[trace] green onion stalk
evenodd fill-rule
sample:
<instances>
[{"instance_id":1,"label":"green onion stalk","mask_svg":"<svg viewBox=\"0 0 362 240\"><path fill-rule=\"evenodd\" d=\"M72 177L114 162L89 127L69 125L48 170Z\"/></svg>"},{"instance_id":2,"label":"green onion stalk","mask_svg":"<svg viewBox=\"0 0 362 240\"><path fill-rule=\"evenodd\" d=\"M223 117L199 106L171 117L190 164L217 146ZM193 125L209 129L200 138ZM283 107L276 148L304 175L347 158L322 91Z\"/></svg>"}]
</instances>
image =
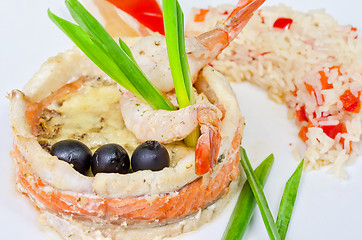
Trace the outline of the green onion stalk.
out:
<instances>
[{"instance_id":1,"label":"green onion stalk","mask_svg":"<svg viewBox=\"0 0 362 240\"><path fill-rule=\"evenodd\" d=\"M254 210L256 205L256 202L248 181L246 181L239 196L227 226L222 237L222 240L233 240L242 239L242 238L253 215ZM256 168L254 172L262 187L263 187L265 183L270 171L274 161L274 156L271 154Z\"/></svg>"},{"instance_id":2,"label":"green onion stalk","mask_svg":"<svg viewBox=\"0 0 362 240\"><path fill-rule=\"evenodd\" d=\"M279 208L276 224L279 232L279 234L282 240L284 240L287 233L288 228L291 218L294 206L298 191L300 181L303 169L304 160L302 160L295 171L286 183L281 201Z\"/></svg>"},{"instance_id":3,"label":"green onion stalk","mask_svg":"<svg viewBox=\"0 0 362 240\"><path fill-rule=\"evenodd\" d=\"M268 203L264 194L261 184L257 178L251 166L251 164L247 156L244 148L240 147L240 161L244 170L256 201L262 216L266 229L271 240L279 240L281 239L276 225L268 205Z\"/></svg>"},{"instance_id":4,"label":"green onion stalk","mask_svg":"<svg viewBox=\"0 0 362 240\"><path fill-rule=\"evenodd\" d=\"M78 25L69 22L55 15L48 9L48 16L94 63L110 77L142 100L146 102L154 109L174 110L175 108L165 95L147 79L145 75L136 63L130 50L126 44L120 39L118 45L97 20L76 0L65 0L66 5L73 18Z\"/></svg>"},{"instance_id":5,"label":"green onion stalk","mask_svg":"<svg viewBox=\"0 0 362 240\"><path fill-rule=\"evenodd\" d=\"M177 0L163 0L163 11L165 34L170 67L178 103L181 109L190 105L195 104L195 100L192 83L185 47L184 22L184 15ZM184 139L186 146L195 147L200 134L199 127Z\"/></svg>"}]
</instances>

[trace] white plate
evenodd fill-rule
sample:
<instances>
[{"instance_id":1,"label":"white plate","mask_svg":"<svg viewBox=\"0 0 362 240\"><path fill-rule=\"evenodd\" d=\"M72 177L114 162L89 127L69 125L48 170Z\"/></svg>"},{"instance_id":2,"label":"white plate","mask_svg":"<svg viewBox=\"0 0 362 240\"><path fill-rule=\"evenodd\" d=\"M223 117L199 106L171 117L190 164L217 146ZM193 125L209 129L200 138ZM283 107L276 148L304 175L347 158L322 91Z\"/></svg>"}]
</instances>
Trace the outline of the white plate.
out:
<instances>
[{"instance_id":1,"label":"white plate","mask_svg":"<svg viewBox=\"0 0 362 240\"><path fill-rule=\"evenodd\" d=\"M0 122L2 127L1 142L0 180L1 184L0 197L0 232L3 239L19 239L38 240L55 239L37 223L37 213L27 198L17 193L15 189L13 168L9 154L12 140L8 117L8 100L4 97L6 93L15 88L21 89L27 81L47 58L71 47L72 43L57 28L48 18L46 12L48 8L62 16L68 16L63 1L35 0L21 0L15 1L3 0L0 4L0 20L1 42L0 67L2 92L0 100L1 106L1 115ZM346 169L350 177L346 180L338 180L327 174L327 168L317 172L307 172L303 175L300 188L288 234L286 239L361 239L362 207L361 201L362 197L362 157ZM268 99L265 92L244 82L243 84L232 84L238 96L242 111L246 119L247 126L243 143L250 157L257 163L269 154L274 153L276 159L271 173L265 187L265 192L269 202L272 213L276 216L280 199L285 182L297 165L291 153L295 146L302 144L297 137L298 131L293 122L287 119L286 107L275 103ZM322 0L269 0L265 5L274 5L282 2L298 10L304 11L319 8L324 8L342 24L351 24L362 29L362 18L360 14L362 7L362 2L355 0L334 1ZM197 231L183 235L176 239L220 239L229 217L236 199L228 205L223 214ZM259 211L257 210L244 239L268 239ZM193 1L184 0L180 2L186 13L194 3L200 8L225 2L221 0ZM227 0L226 2L235 3L237 1Z\"/></svg>"}]
</instances>

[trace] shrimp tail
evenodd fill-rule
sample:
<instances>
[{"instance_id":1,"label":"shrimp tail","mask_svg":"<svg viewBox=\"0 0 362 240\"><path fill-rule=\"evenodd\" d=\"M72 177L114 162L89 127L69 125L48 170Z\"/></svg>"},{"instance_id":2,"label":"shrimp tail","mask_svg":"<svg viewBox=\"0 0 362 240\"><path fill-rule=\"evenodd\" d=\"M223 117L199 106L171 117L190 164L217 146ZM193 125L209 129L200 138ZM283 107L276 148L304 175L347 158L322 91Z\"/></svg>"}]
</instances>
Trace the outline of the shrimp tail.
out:
<instances>
[{"instance_id":1,"label":"shrimp tail","mask_svg":"<svg viewBox=\"0 0 362 240\"><path fill-rule=\"evenodd\" d=\"M224 23L219 23L217 27L218 28L228 33L230 40L231 41L236 38L236 37L241 31L252 17L254 12L266 1L264 0L240 0L237 5Z\"/></svg>"},{"instance_id":2,"label":"shrimp tail","mask_svg":"<svg viewBox=\"0 0 362 240\"><path fill-rule=\"evenodd\" d=\"M216 112L212 110L208 109L202 109L198 114L197 119L200 125L201 131L201 135L198 140L195 151L195 174L202 175L212 170L213 166L217 163L217 159L220 147L221 137L219 129L220 121L216 116Z\"/></svg>"},{"instance_id":3,"label":"shrimp tail","mask_svg":"<svg viewBox=\"0 0 362 240\"><path fill-rule=\"evenodd\" d=\"M216 56L224 49L228 46L231 41L235 39L251 18L253 14L266 0L239 0L237 5L226 20L224 22L218 23L214 29L208 32L202 34L197 37L197 40L201 43L211 51L215 53Z\"/></svg>"}]
</instances>

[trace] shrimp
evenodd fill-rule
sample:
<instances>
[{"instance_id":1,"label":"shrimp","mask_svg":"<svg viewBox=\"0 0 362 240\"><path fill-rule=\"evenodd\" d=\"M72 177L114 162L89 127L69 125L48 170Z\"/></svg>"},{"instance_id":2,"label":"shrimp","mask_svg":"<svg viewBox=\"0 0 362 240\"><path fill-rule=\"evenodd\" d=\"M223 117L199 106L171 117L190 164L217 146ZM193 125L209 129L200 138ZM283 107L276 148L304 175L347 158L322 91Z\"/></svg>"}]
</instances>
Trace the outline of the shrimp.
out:
<instances>
[{"instance_id":1,"label":"shrimp","mask_svg":"<svg viewBox=\"0 0 362 240\"><path fill-rule=\"evenodd\" d=\"M199 112L197 118L200 124L201 132L202 133L197 143L195 151L195 171L198 175L202 175L212 170L213 166L217 161L218 154L220 146L221 138L219 129L220 122L213 112L208 109L204 109Z\"/></svg>"},{"instance_id":2,"label":"shrimp","mask_svg":"<svg viewBox=\"0 0 362 240\"><path fill-rule=\"evenodd\" d=\"M121 103L121 113L124 119L127 129L134 133L136 137L139 141L155 140L161 143L168 143L181 140L188 136L191 132L195 130L199 123L202 124L201 118L206 119L206 117L198 117L210 114L209 118L216 122L222 117L221 111L216 107L207 101L205 95L198 95L196 98L197 103L175 111L157 110L153 110L149 105L143 102L134 95L126 90L121 90L120 105ZM175 94L170 94L168 98L175 98Z\"/></svg>"},{"instance_id":3,"label":"shrimp","mask_svg":"<svg viewBox=\"0 0 362 240\"><path fill-rule=\"evenodd\" d=\"M196 81L199 71L206 65L218 56L240 32L250 19L253 13L259 6L263 4L265 0L239 0L237 6L226 20L225 22L217 24L215 28L196 37L186 38L185 42L186 50L193 82ZM164 36L158 35L150 35L139 39L131 48L131 49L136 61L150 81L157 86L160 91L165 92L173 91L174 87L171 72L169 66L166 43Z\"/></svg>"},{"instance_id":4,"label":"shrimp","mask_svg":"<svg viewBox=\"0 0 362 240\"><path fill-rule=\"evenodd\" d=\"M127 128L135 134L136 138L143 141L148 140L156 140L163 143L167 143L178 140L182 140L187 136L200 124L201 135L198 140L195 151L195 171L198 175L202 175L210 171L217 160L221 140L220 129L221 116L212 104L202 104L198 103L175 111L155 110L143 103L130 93L123 91L121 99L121 111ZM212 30L192 38L186 38L186 49L193 83L197 78L199 71L208 63L218 56L240 32L250 19L253 13L265 0L240 0L235 8L225 22L219 24ZM165 39L160 34L143 38L139 41L131 48L136 60L149 79L163 92L168 92L174 89L173 83L168 61Z\"/></svg>"}]
</instances>

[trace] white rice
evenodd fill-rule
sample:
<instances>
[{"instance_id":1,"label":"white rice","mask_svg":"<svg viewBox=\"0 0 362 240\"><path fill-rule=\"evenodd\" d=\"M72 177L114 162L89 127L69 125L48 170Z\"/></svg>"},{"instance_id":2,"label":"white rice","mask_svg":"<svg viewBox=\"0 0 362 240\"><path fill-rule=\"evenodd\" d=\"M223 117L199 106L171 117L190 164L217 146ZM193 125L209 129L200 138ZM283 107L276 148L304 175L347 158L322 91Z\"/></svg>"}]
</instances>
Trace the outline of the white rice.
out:
<instances>
[{"instance_id":1,"label":"white rice","mask_svg":"<svg viewBox=\"0 0 362 240\"><path fill-rule=\"evenodd\" d=\"M305 109L306 120L296 121L297 126L308 130L304 135L309 139L305 141L307 146L304 156L306 163L306 168L317 169L326 165L331 165L330 171L338 177L346 177L344 170L344 165L354 159L359 152L358 147L361 137L361 112L356 108L345 109L340 96L353 95L359 103L362 90L362 40L357 36L358 32L351 25L341 26L329 15L322 10L317 10L306 13L295 11L284 5L272 7L264 7L256 13L243 31L218 58L211 65L223 73L232 81L249 81L265 89L274 101L286 103L295 118L296 112ZM216 8L210 8L203 22L194 22L195 15L201 12L195 8L191 13L187 28L187 35L194 36L214 27L216 23L226 18L233 8L229 5L222 5ZM279 29L273 27L274 22L280 17L293 19L290 29ZM329 88L324 88L321 82L321 71L325 74ZM307 85L310 85L312 91L308 91Z\"/></svg>"}]
</instances>

